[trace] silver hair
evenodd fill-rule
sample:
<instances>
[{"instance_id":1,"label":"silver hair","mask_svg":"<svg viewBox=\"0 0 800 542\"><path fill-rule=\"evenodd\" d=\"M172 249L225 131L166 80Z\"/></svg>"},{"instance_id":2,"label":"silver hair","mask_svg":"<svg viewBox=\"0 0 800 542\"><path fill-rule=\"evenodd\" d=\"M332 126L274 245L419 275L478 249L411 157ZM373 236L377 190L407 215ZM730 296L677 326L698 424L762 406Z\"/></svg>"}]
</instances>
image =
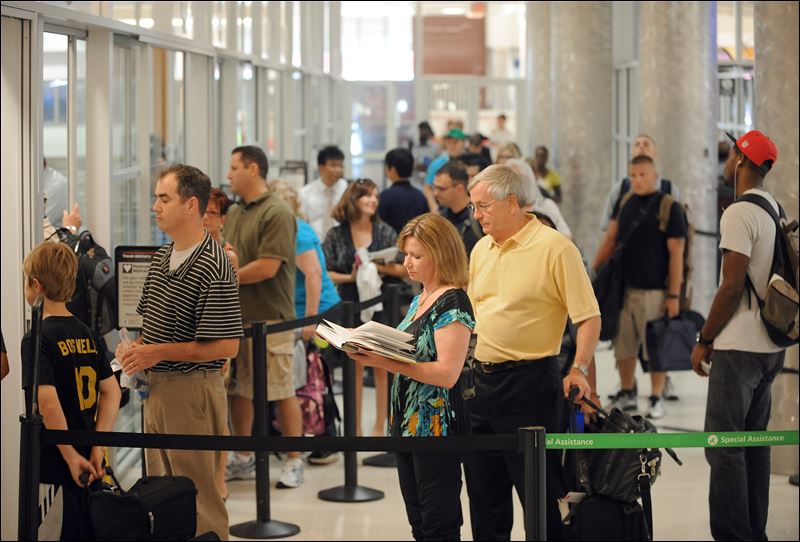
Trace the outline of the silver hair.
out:
<instances>
[{"instance_id":1,"label":"silver hair","mask_svg":"<svg viewBox=\"0 0 800 542\"><path fill-rule=\"evenodd\" d=\"M533 170L527 162L521 159L510 159L504 163L522 175L524 179L529 186L531 199L524 204L532 204L535 208L542 205L544 198L535 177Z\"/></svg>"},{"instance_id":2,"label":"silver hair","mask_svg":"<svg viewBox=\"0 0 800 542\"><path fill-rule=\"evenodd\" d=\"M477 183L481 182L485 183L489 186L488 190L492 197L499 201L508 198L511 194L515 195L519 206L522 207L532 202L532 190L529 182L516 170L505 164L496 164L490 166L483 170L470 181L468 188L471 190Z\"/></svg>"}]
</instances>

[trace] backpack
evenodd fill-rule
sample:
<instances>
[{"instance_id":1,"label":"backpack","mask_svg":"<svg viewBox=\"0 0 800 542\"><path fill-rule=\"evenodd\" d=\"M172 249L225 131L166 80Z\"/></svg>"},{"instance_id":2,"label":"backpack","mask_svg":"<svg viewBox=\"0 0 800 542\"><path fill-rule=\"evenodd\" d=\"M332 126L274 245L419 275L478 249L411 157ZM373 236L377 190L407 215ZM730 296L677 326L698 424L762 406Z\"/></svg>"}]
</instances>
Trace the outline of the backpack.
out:
<instances>
[{"instance_id":1,"label":"backpack","mask_svg":"<svg viewBox=\"0 0 800 542\"><path fill-rule=\"evenodd\" d=\"M75 291L67 307L70 311L93 331L102 336L117 327L116 285L113 261L104 248L95 242L91 233L87 230L75 236L65 229L60 229L59 234L60 240L73 248L78 259L78 272Z\"/></svg>"},{"instance_id":2,"label":"backpack","mask_svg":"<svg viewBox=\"0 0 800 542\"><path fill-rule=\"evenodd\" d=\"M328 428L340 417L333 401L333 395L330 391L328 375L319 349L312 343L305 343L307 364L306 373L306 384L296 389L296 396L301 408L303 435L319 436L329 434ZM275 430L282 431L277 418L272 421ZM333 402L333 410L330 409ZM332 436L335 436L335 430Z\"/></svg>"},{"instance_id":3,"label":"backpack","mask_svg":"<svg viewBox=\"0 0 800 542\"><path fill-rule=\"evenodd\" d=\"M683 208L686 220L686 237L684 245L683 264L683 279L679 296L679 311L683 312L691 310L693 289L691 282L693 267L692 253L691 249L695 234L695 229L690 218L690 211L688 205L679 203ZM660 231L666 233L669 222L672 205L676 201L671 194L671 185L670 181L662 179L662 191L664 195L660 202L657 217ZM631 191L621 192L617 214L618 216L626 202L634 195ZM624 189L626 185L625 181L628 181L627 188L631 188L627 177L623 182L622 188ZM663 191L667 182L666 187L668 191Z\"/></svg>"},{"instance_id":4,"label":"backpack","mask_svg":"<svg viewBox=\"0 0 800 542\"><path fill-rule=\"evenodd\" d=\"M746 276L746 286L755 296L758 301L761 318L773 343L781 347L788 347L797 343L800 330L798 323L798 314L800 310L800 294L798 293L800 280L798 273L798 220L788 222L783 208L779 206L778 214L767 199L757 194L744 194L736 200L749 202L757 205L770 215L775 224L776 233L773 260L770 267L768 288L764 300L759 297L749 276Z\"/></svg>"}]
</instances>

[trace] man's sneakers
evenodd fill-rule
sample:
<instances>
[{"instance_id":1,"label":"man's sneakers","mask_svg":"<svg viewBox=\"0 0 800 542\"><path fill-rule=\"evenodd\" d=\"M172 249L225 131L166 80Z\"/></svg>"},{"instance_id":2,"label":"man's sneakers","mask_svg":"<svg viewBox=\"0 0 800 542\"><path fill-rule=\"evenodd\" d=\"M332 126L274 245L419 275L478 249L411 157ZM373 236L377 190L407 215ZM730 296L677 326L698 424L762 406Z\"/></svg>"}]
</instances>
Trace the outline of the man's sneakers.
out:
<instances>
[{"instance_id":1,"label":"man's sneakers","mask_svg":"<svg viewBox=\"0 0 800 542\"><path fill-rule=\"evenodd\" d=\"M653 396L649 396L649 407L647 413L647 418L654 419L659 419L665 416L664 400L663 397Z\"/></svg>"},{"instance_id":2,"label":"man's sneakers","mask_svg":"<svg viewBox=\"0 0 800 542\"><path fill-rule=\"evenodd\" d=\"M677 401L679 398L676 393L674 385L669 375L667 375L666 380L662 394L662 396L665 400L672 401Z\"/></svg>"},{"instance_id":3,"label":"man's sneakers","mask_svg":"<svg viewBox=\"0 0 800 542\"><path fill-rule=\"evenodd\" d=\"M226 481L239 480L250 480L255 479L255 455L253 454L243 457L236 453L231 453L231 458L226 469Z\"/></svg>"},{"instance_id":4,"label":"man's sneakers","mask_svg":"<svg viewBox=\"0 0 800 542\"><path fill-rule=\"evenodd\" d=\"M307 459L310 464L315 465L326 465L334 462L338 460L338 452L328 451L314 451L309 455Z\"/></svg>"},{"instance_id":5,"label":"man's sneakers","mask_svg":"<svg viewBox=\"0 0 800 542\"><path fill-rule=\"evenodd\" d=\"M608 395L608 399L614 400L616 399L621 389L621 384L614 393ZM634 382L634 386L632 390L633 394L636 395L638 394L637 385L636 379Z\"/></svg>"},{"instance_id":6,"label":"man's sneakers","mask_svg":"<svg viewBox=\"0 0 800 542\"><path fill-rule=\"evenodd\" d=\"M610 406L612 408L617 408L623 411L635 410L637 407L637 394L635 390L629 390L619 389Z\"/></svg>"},{"instance_id":7,"label":"man's sneakers","mask_svg":"<svg viewBox=\"0 0 800 542\"><path fill-rule=\"evenodd\" d=\"M298 487L304 482L304 466L301 458L289 458L284 463L276 487L281 489Z\"/></svg>"}]
</instances>

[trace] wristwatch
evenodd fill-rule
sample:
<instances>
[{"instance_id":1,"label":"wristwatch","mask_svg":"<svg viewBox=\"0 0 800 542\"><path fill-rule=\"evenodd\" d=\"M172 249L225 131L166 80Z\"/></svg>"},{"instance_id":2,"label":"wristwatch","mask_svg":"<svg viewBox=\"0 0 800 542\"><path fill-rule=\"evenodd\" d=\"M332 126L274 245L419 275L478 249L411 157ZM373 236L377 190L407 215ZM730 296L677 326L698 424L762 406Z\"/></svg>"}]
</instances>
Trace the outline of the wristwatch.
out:
<instances>
[{"instance_id":1,"label":"wristwatch","mask_svg":"<svg viewBox=\"0 0 800 542\"><path fill-rule=\"evenodd\" d=\"M705 339L702 335L702 331L699 331L697 337L697 343L704 346L709 346L713 344L713 339L711 340Z\"/></svg>"},{"instance_id":2,"label":"wristwatch","mask_svg":"<svg viewBox=\"0 0 800 542\"><path fill-rule=\"evenodd\" d=\"M573 364L572 369L576 369L580 371L584 376L584 377L588 379L589 377L589 368L586 366L581 365Z\"/></svg>"},{"instance_id":3,"label":"wristwatch","mask_svg":"<svg viewBox=\"0 0 800 542\"><path fill-rule=\"evenodd\" d=\"M70 232L75 233L77 233L78 229L76 226L72 225L67 225L65 226Z\"/></svg>"}]
</instances>

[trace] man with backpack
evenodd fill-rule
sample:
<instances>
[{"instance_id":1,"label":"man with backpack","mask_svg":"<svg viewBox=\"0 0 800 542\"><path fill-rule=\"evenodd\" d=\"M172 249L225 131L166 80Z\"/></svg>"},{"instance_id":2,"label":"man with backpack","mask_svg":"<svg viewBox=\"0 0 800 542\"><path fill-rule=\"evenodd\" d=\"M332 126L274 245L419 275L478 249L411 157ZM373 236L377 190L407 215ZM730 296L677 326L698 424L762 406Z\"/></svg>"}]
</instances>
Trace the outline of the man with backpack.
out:
<instances>
[{"instance_id":1,"label":"man with backpack","mask_svg":"<svg viewBox=\"0 0 800 542\"><path fill-rule=\"evenodd\" d=\"M709 379L704 431L765 431L770 417L772 382L783 366L785 346L797 342L797 249L788 245L786 231L778 218L782 211L772 195L764 190L762 181L777 159L777 147L763 133L753 130L735 140L723 172L726 184L733 187L736 201L725 210L720 221L720 248L723 254L721 283L692 354L692 365L696 373ZM750 540L765 540L769 497L770 463L770 447L726 448L706 448L706 458L711 468L709 498L711 535L717 540L741 539ZM789 322L784 330L775 330L771 291L777 278L782 276L794 298L794 305L784 306L777 312Z\"/></svg>"},{"instance_id":2,"label":"man with backpack","mask_svg":"<svg viewBox=\"0 0 800 542\"><path fill-rule=\"evenodd\" d=\"M632 191L624 195L614 209L608 230L613 243L599 248L593 264L595 271L611 257L618 241L625 247L622 256L622 282L624 289L624 300L619 316L617 331L613 340L621 386L614 403L621 410L637 409L637 396L634 387L637 354L643 345L646 358L646 323L665 314L671 318L678 316L681 288L684 278L683 262L687 225L683 207L670 196L657 189L657 175L653 159L643 154L632 159L629 169ZM663 391L667 373L651 371L652 388L647 416L656 419L664 416Z\"/></svg>"},{"instance_id":3,"label":"man with backpack","mask_svg":"<svg viewBox=\"0 0 800 542\"><path fill-rule=\"evenodd\" d=\"M601 219L600 229L606 234L601 244L613 249L614 239L609 236L608 227L612 216L612 212L621 199L631 190L631 180L626 176L620 182L615 184L607 197ZM655 140L649 135L642 133L634 138L631 150L631 157L646 156L657 162L658 153ZM665 194L669 194L676 202L683 203L679 186L668 179L662 177L657 173L656 189ZM664 387L663 397L668 400L674 400L678 399L668 374ZM688 236L685 251L688 255L692 236ZM689 277L684 275L685 288L688 288ZM688 266L689 260L684 260L684 268ZM634 379L633 390L638 390ZM616 395L609 395L609 399L614 399ZM682 302L681 310L685 309Z\"/></svg>"}]
</instances>

